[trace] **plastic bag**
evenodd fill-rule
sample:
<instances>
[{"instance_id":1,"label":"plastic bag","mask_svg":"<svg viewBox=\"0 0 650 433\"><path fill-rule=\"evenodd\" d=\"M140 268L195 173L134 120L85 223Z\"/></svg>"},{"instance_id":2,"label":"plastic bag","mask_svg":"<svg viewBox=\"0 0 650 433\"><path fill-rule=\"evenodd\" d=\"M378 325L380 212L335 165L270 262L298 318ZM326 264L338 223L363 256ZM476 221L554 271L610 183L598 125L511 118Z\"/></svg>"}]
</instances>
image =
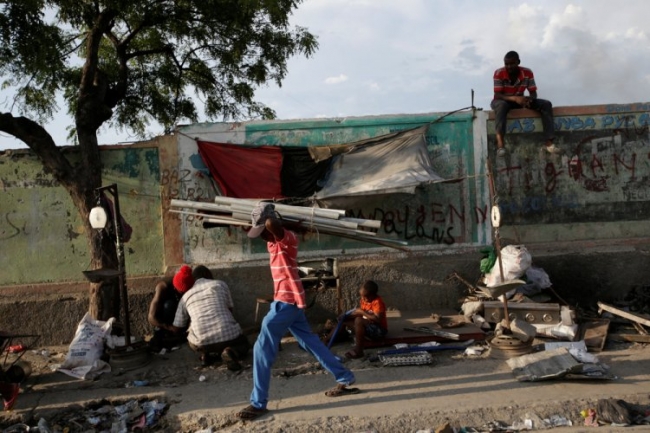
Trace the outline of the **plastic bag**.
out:
<instances>
[{"instance_id":1,"label":"plastic bag","mask_svg":"<svg viewBox=\"0 0 650 433\"><path fill-rule=\"evenodd\" d=\"M509 245L501 249L500 254L500 259L503 265L503 270L504 280L501 278L498 258L495 264L490 271L484 277L486 287L493 287L505 281L513 280L521 277L528 269L531 266L532 260L531 256L524 245Z\"/></svg>"},{"instance_id":2,"label":"plastic bag","mask_svg":"<svg viewBox=\"0 0 650 433\"><path fill-rule=\"evenodd\" d=\"M552 286L552 284L548 275L542 268L534 266L530 266L525 273L526 277L526 281L533 284L540 289L546 289Z\"/></svg>"}]
</instances>

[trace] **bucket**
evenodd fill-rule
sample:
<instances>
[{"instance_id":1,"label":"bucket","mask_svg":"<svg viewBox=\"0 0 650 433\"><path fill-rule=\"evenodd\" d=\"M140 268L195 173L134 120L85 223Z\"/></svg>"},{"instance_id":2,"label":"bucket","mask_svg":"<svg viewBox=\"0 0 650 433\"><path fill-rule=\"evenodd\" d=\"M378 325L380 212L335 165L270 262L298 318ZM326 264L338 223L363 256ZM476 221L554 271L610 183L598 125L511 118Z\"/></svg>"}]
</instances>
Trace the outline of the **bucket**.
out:
<instances>
[{"instance_id":1,"label":"bucket","mask_svg":"<svg viewBox=\"0 0 650 433\"><path fill-rule=\"evenodd\" d=\"M32 371L31 365L29 362L21 360L17 362L10 367L5 371L5 374L11 383L20 383L27 379L31 375Z\"/></svg>"}]
</instances>

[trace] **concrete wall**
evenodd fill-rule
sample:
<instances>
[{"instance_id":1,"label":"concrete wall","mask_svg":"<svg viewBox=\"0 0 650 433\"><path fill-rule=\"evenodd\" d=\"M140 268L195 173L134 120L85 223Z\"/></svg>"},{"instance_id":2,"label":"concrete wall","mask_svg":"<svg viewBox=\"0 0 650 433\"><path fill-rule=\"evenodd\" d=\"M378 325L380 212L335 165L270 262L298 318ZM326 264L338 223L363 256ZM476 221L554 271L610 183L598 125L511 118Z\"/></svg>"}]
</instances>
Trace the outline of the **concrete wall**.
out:
<instances>
[{"instance_id":1,"label":"concrete wall","mask_svg":"<svg viewBox=\"0 0 650 433\"><path fill-rule=\"evenodd\" d=\"M541 122L536 112L521 109L511 112L507 126L506 146L510 151L509 158L494 158L499 200L505 219L502 235L514 242L527 245L533 252L533 261L547 270L556 288L568 301L592 306L597 300L623 297L631 287L650 284L650 274L647 264L650 233L650 103L579 107L555 108L556 144L567 152L562 156L551 156L542 149L543 141ZM487 124L490 152L494 155L494 126L491 119Z\"/></svg>"},{"instance_id":2,"label":"concrete wall","mask_svg":"<svg viewBox=\"0 0 650 433\"><path fill-rule=\"evenodd\" d=\"M0 331L42 335L40 344L56 344L70 342L78 323L88 309L88 284L81 273L89 267L88 245L78 214L67 192L50 176L44 173L40 161L28 150L14 150L0 153ZM170 165L177 165L176 141L162 137L154 141L130 146L106 146L101 148L103 183L117 183L122 214L133 228L132 238L125 246L127 277L136 332L144 332L143 314L150 299L149 295L157 277L141 278L137 276L159 275L166 271L166 263L178 264L183 261L176 253L183 249L174 247L174 242L179 243L178 229L171 238L163 230L163 223L168 217L161 204L165 196L161 183L161 173L168 173ZM73 162L76 157L74 148L65 148L66 155ZM172 231L179 224L173 219L164 226Z\"/></svg>"},{"instance_id":3,"label":"concrete wall","mask_svg":"<svg viewBox=\"0 0 650 433\"><path fill-rule=\"evenodd\" d=\"M24 284L83 280L82 271L87 269L90 261L86 237L83 232L83 225L69 195L51 176L44 173L42 163L29 151L15 151L0 157L0 250L0 285ZM127 273L133 275L148 275L160 273L163 268L163 254L161 210L161 198L159 186L160 167L157 147L106 147L101 150L103 181L105 185L116 182L120 196L121 213L133 228L132 238L125 246ZM67 150L68 157L74 162L74 148Z\"/></svg>"},{"instance_id":4,"label":"concrete wall","mask_svg":"<svg viewBox=\"0 0 650 433\"><path fill-rule=\"evenodd\" d=\"M381 235L410 242L408 253L322 235L303 238L299 258L337 257L339 264L345 309L357 303L356 289L366 279L376 279L389 307L428 310L457 307L465 286L447 278L454 270L473 283L479 276L480 248L491 243L489 186L485 175L488 155L493 164L500 203L506 220L500 231L505 242L524 243L532 253L534 262L548 272L557 291L569 302L585 305L622 296L631 286L650 283L647 258L650 251L649 190L650 161L648 128L650 103L556 108L557 144L568 152L564 157L552 156L539 151L543 143L540 121L536 113L524 110L511 112L505 144L511 152L506 159L495 158L493 123L488 112L457 113L431 125L427 136L429 152L438 173L457 182L427 186L414 195L358 200L347 209L351 214L384 220ZM154 274L170 273L182 263L207 264L232 288L237 319L245 326L252 324L256 297L272 293L267 254L261 241L250 241L240 229L203 229L194 218L168 212L169 198L211 201L216 192L198 154L194 139L234 143L311 145L348 142L434 121L445 113L432 113L325 120L307 120L193 125L180 128L176 135L156 140L160 164L158 178L146 188L158 188L162 227L144 218L151 236L161 241L146 252L157 256ZM53 321L65 325L40 332L42 322L25 324L55 342L69 341L87 303L83 284L0 287L0 330L17 321L17 311L35 311L40 300L50 295L52 310L63 304L71 319L52 312ZM155 278L137 278L141 247L126 257L134 268L128 277L134 329L146 331L145 316ZM20 191L20 200L0 198L0 209L4 217L10 206L23 206L21 216L42 205L44 194L34 188ZM334 315L336 305L334 290L322 293L308 315L315 322ZM55 241L75 251L70 278L85 269L82 249L64 236ZM31 235L32 242L10 247L12 252L48 242L39 248L58 253L50 238ZM24 225L14 223L0 230L0 241L24 226L27 233L30 220L23 216ZM1 179L14 179L18 172L0 163ZM64 221L62 227L48 227L48 233L66 232L67 213L58 210ZM16 299L16 293L33 293L33 298ZM36 170L22 179L39 179ZM129 178L128 169L119 176ZM130 219L137 233L138 223Z\"/></svg>"}]
</instances>

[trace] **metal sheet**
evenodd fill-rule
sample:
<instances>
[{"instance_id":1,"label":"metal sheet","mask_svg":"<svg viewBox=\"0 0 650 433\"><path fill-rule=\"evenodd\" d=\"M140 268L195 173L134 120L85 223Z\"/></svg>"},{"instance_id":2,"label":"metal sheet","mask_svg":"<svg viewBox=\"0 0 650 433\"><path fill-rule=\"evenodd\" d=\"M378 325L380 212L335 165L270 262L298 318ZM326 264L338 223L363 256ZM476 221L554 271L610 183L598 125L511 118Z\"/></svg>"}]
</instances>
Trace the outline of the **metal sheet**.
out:
<instances>
[{"instance_id":1,"label":"metal sheet","mask_svg":"<svg viewBox=\"0 0 650 433\"><path fill-rule=\"evenodd\" d=\"M512 303L508 302L508 311L511 320L518 319L533 324L543 324L547 325L556 324L561 322L560 309L560 305L555 303ZM484 303L484 317L488 322L497 323L501 321L503 317L503 303L499 301L488 301Z\"/></svg>"},{"instance_id":2,"label":"metal sheet","mask_svg":"<svg viewBox=\"0 0 650 433\"><path fill-rule=\"evenodd\" d=\"M519 381L539 381L560 378L570 373L578 373L582 371L582 364L575 360L569 352L567 348L562 347L549 351L544 351L532 354L525 355L515 358L511 358L506 361Z\"/></svg>"}]
</instances>

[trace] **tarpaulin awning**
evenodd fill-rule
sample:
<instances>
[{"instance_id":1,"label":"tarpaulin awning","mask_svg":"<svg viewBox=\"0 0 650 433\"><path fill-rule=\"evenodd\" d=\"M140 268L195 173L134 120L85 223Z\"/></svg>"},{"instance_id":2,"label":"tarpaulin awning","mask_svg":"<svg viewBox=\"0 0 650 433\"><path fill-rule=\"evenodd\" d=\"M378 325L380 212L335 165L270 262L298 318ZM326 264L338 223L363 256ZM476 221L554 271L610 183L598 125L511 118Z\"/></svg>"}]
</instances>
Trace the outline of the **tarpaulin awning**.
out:
<instances>
[{"instance_id":1,"label":"tarpaulin awning","mask_svg":"<svg viewBox=\"0 0 650 433\"><path fill-rule=\"evenodd\" d=\"M214 179L218 184L222 194L229 197L263 199L293 197L310 197L318 187L319 180L323 178L329 166L330 161L315 162L310 155L308 148L302 147L247 146L197 141L199 153Z\"/></svg>"},{"instance_id":2,"label":"tarpaulin awning","mask_svg":"<svg viewBox=\"0 0 650 433\"><path fill-rule=\"evenodd\" d=\"M396 132L351 143L325 146L253 146L197 141L199 153L225 196L239 198L267 199L294 198L314 198L321 203L331 202L334 198L395 193L412 193L418 185L444 180L433 171L427 149L425 136L428 124L416 128Z\"/></svg>"},{"instance_id":3,"label":"tarpaulin awning","mask_svg":"<svg viewBox=\"0 0 650 433\"><path fill-rule=\"evenodd\" d=\"M427 125L421 127L351 144L349 152L342 152L334 158L331 171L322 189L314 195L317 200L363 195L397 193L413 193L415 188L425 183L430 183L444 180L433 171L426 145L425 133L427 129ZM314 150L321 152L324 150L320 147ZM341 148L333 147L334 151Z\"/></svg>"}]
</instances>

